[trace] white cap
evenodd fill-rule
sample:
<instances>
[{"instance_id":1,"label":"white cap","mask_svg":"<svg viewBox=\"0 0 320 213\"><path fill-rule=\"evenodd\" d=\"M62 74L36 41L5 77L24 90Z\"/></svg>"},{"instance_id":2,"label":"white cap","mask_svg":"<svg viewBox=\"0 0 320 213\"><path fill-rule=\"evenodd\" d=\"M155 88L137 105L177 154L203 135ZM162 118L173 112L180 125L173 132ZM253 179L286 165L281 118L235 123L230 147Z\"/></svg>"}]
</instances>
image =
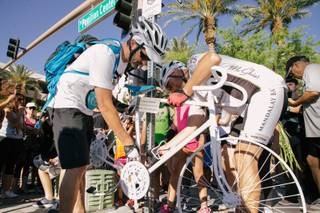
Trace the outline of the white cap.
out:
<instances>
[{"instance_id":1,"label":"white cap","mask_svg":"<svg viewBox=\"0 0 320 213\"><path fill-rule=\"evenodd\" d=\"M36 107L35 103L31 102L27 103L26 106L28 108L35 107L36 109Z\"/></svg>"}]
</instances>

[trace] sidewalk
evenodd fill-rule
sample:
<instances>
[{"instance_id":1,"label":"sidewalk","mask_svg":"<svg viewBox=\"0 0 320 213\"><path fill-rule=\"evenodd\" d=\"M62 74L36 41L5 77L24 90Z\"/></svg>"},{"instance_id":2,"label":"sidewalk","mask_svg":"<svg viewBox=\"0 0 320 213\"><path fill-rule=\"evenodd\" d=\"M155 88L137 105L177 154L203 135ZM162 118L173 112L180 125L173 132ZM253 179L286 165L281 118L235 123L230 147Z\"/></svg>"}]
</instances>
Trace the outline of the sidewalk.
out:
<instances>
[{"instance_id":1,"label":"sidewalk","mask_svg":"<svg viewBox=\"0 0 320 213\"><path fill-rule=\"evenodd\" d=\"M32 194L22 195L17 198L13 199L0 199L0 213L45 213L49 210L45 209L37 209L33 207L32 208L33 201L34 202L40 199L43 195L39 193L38 194L34 193ZM117 209L113 209L96 211L98 213L127 213L134 212L129 208L125 206L124 206ZM294 209L294 206L286 206L288 207L283 207L283 211L285 212L296 213L300 213L300 210ZM227 213L231 211L226 210L224 211L217 211L220 213ZM308 208L307 212L314 213L318 211L313 211L309 209ZM140 208L137 212L137 213L141 213L142 211ZM179 211L174 211L177 212Z\"/></svg>"},{"instance_id":2,"label":"sidewalk","mask_svg":"<svg viewBox=\"0 0 320 213\"><path fill-rule=\"evenodd\" d=\"M40 199L44 195L37 193L39 194L32 194L22 195L17 198L11 199L0 199L0 213L45 213L49 210L45 209L37 209L32 206L33 203ZM99 213L105 212L116 213L127 213L134 212L129 208L123 205L123 207L116 209L105 210L97 211ZM142 211L137 211L140 212Z\"/></svg>"}]
</instances>

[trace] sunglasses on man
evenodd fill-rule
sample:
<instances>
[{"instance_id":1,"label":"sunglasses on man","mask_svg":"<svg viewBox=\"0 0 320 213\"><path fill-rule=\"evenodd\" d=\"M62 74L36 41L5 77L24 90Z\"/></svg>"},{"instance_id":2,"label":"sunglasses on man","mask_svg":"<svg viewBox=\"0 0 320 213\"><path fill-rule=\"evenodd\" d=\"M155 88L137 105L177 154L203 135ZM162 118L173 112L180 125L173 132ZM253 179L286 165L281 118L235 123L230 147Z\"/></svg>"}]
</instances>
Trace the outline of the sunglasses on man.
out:
<instances>
[{"instance_id":1,"label":"sunglasses on man","mask_svg":"<svg viewBox=\"0 0 320 213\"><path fill-rule=\"evenodd\" d=\"M146 61L150 61L150 59L142 50L141 48L140 53L140 55L141 59Z\"/></svg>"}]
</instances>

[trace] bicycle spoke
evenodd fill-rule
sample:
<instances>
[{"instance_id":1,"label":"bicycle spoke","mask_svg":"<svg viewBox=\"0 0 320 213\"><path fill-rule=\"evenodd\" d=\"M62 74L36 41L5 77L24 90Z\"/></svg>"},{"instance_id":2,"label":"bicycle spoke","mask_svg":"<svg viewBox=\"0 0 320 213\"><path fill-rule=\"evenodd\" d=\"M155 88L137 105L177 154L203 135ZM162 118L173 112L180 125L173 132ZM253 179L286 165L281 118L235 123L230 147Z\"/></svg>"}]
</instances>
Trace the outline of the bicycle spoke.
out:
<instances>
[{"instance_id":1,"label":"bicycle spoke","mask_svg":"<svg viewBox=\"0 0 320 213\"><path fill-rule=\"evenodd\" d=\"M216 189L211 186L210 182L208 182L206 178L202 178L204 179L201 179L201 183L202 183L209 189L213 191L217 191L221 192L221 191ZM183 177L184 180L188 180L192 181L196 184L199 185L196 183L194 179L186 177ZM182 187L190 187L191 189L191 186L182 185L184 186ZM191 172L190 169L187 169L187 171ZM191 174L193 175L192 172ZM198 186L196 187L199 188Z\"/></svg>"},{"instance_id":2,"label":"bicycle spoke","mask_svg":"<svg viewBox=\"0 0 320 213\"><path fill-rule=\"evenodd\" d=\"M261 179L261 181L262 183L262 180L265 181L278 177L284 174L287 174L288 172L288 170L285 171L273 176L270 176L270 177L266 179Z\"/></svg>"},{"instance_id":3,"label":"bicycle spoke","mask_svg":"<svg viewBox=\"0 0 320 213\"><path fill-rule=\"evenodd\" d=\"M254 201L254 203L261 202L270 201L277 200L280 198L278 197L276 198L271 198L258 201ZM295 195L291 195L281 196L281 199L288 198L290 198L300 196L300 194L293 194Z\"/></svg>"},{"instance_id":4,"label":"bicycle spoke","mask_svg":"<svg viewBox=\"0 0 320 213\"><path fill-rule=\"evenodd\" d=\"M239 181L243 175L246 171L246 168L242 168L242 167L241 165L242 173L239 173L239 168L236 168L238 173L238 175ZM257 150L251 158L251 161L248 163L247 164L249 167L255 158L258 152L262 150L258 149ZM249 147L251 146L251 142L250 144L247 148L247 151L244 153L248 153ZM240 153L241 155L241 151L239 151ZM232 189L234 186L233 184ZM236 166L238 166L237 164Z\"/></svg>"},{"instance_id":5,"label":"bicycle spoke","mask_svg":"<svg viewBox=\"0 0 320 213\"><path fill-rule=\"evenodd\" d=\"M283 186L292 185L290 184L295 184L294 180L293 182L281 184L269 186L260 188L261 189L255 190L251 190L252 192L261 190L261 191L266 189L279 187ZM242 190L241 190L242 192L244 191ZM245 191L243 192L248 192L246 191Z\"/></svg>"},{"instance_id":6,"label":"bicycle spoke","mask_svg":"<svg viewBox=\"0 0 320 213\"><path fill-rule=\"evenodd\" d=\"M260 173L260 172L266 163L267 162L269 161L266 159L270 159L268 158L272 155L271 154L270 152L267 158L266 157L265 160L259 169L259 170L255 177L254 176L254 180Z\"/></svg>"},{"instance_id":7,"label":"bicycle spoke","mask_svg":"<svg viewBox=\"0 0 320 213\"><path fill-rule=\"evenodd\" d=\"M275 209L271 207L270 206L263 203L259 203L259 205L265 206L263 207L258 207L261 208L264 210L266 206L269 210L271 208L273 210L277 210L279 212L284 212L277 209Z\"/></svg>"},{"instance_id":8,"label":"bicycle spoke","mask_svg":"<svg viewBox=\"0 0 320 213\"><path fill-rule=\"evenodd\" d=\"M269 174L270 174L273 169L277 167L276 166L281 162L279 160L278 163L271 169L268 170L270 171L266 174L265 175L265 176L264 175L262 179L268 175ZM257 187L261 182L261 179L259 183L256 183L256 184L253 188ZM246 187L242 189L244 190L248 189L246 188ZM248 187L249 187L249 186L248 185Z\"/></svg>"}]
</instances>

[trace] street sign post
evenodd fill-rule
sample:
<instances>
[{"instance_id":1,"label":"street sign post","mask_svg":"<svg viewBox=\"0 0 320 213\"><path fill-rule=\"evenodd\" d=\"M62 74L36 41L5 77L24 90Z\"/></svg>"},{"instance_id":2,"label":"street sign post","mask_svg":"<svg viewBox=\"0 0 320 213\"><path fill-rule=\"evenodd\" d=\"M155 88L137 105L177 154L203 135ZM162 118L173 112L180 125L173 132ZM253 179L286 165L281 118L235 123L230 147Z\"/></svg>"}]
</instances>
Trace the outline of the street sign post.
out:
<instances>
[{"instance_id":1,"label":"street sign post","mask_svg":"<svg viewBox=\"0 0 320 213\"><path fill-rule=\"evenodd\" d=\"M82 33L88 30L107 17L111 15L114 11L115 6L118 0L105 0L99 4L92 9L84 15L78 20L78 32L81 33Z\"/></svg>"},{"instance_id":2,"label":"street sign post","mask_svg":"<svg viewBox=\"0 0 320 213\"><path fill-rule=\"evenodd\" d=\"M151 18L161 13L162 1L163 0L145 0L144 2L143 0L142 11L142 15L147 18Z\"/></svg>"}]
</instances>

